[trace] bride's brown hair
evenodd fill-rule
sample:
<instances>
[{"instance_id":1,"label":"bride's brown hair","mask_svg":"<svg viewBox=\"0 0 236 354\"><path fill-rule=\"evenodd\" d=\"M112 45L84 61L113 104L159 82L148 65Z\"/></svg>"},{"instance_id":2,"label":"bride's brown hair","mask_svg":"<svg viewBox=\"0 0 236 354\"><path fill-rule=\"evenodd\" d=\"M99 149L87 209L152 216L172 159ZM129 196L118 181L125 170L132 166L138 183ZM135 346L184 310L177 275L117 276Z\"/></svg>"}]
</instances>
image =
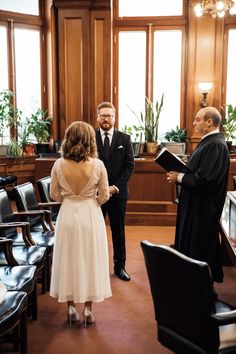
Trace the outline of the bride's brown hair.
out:
<instances>
[{"instance_id":1,"label":"bride's brown hair","mask_svg":"<svg viewBox=\"0 0 236 354\"><path fill-rule=\"evenodd\" d=\"M95 133L93 127L89 124L83 121L74 121L66 130L65 135L63 140L61 149L62 155L65 159L73 160L79 162L83 160L87 160L90 156L91 158L97 157L97 151Z\"/></svg>"}]
</instances>

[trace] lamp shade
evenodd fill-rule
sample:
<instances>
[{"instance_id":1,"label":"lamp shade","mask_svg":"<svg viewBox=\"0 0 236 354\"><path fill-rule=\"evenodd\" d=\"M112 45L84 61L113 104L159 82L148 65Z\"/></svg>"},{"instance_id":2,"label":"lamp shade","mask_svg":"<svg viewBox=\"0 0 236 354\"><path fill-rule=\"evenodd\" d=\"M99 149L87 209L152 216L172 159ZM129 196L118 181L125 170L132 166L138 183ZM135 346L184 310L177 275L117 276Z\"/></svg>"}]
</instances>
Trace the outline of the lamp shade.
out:
<instances>
[{"instance_id":1,"label":"lamp shade","mask_svg":"<svg viewBox=\"0 0 236 354\"><path fill-rule=\"evenodd\" d=\"M209 92L211 89L213 85L213 83L211 82L200 82L198 83L199 89L203 92Z\"/></svg>"}]
</instances>

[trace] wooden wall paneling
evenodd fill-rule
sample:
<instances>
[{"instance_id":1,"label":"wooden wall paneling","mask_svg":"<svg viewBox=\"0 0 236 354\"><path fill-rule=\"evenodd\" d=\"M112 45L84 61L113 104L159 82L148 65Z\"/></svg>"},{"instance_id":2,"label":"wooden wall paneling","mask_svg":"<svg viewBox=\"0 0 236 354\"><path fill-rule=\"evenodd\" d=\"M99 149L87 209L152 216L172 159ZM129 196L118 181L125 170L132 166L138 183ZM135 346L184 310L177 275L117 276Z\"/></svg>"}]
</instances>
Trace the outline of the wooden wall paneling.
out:
<instances>
[{"instance_id":1,"label":"wooden wall paneling","mask_svg":"<svg viewBox=\"0 0 236 354\"><path fill-rule=\"evenodd\" d=\"M45 67L46 75L46 89L45 95L47 92L46 100L45 98L46 104L46 108L48 109L48 113L52 116L52 54L51 56L52 50L52 36L51 17L50 4L49 0L45 0L45 14L44 29L46 48L46 63Z\"/></svg>"},{"instance_id":2,"label":"wooden wall paneling","mask_svg":"<svg viewBox=\"0 0 236 354\"><path fill-rule=\"evenodd\" d=\"M89 31L88 27L89 15L88 11L84 9L76 9L72 10L68 9L59 9L58 17L59 35L59 66L60 92L60 136L63 137L65 130L69 124L76 120L83 120L88 121L89 113L89 93L88 86L89 78L88 73L89 69L88 65L89 55Z\"/></svg>"},{"instance_id":3,"label":"wooden wall paneling","mask_svg":"<svg viewBox=\"0 0 236 354\"><path fill-rule=\"evenodd\" d=\"M177 205L175 204L176 194L175 185L167 183L166 176L166 172L151 159L137 159L135 162L135 167L134 172L129 181L129 194L126 217L126 224L133 225L167 225L165 226L175 225ZM54 158L37 158L35 161L35 181L43 177L50 175L52 167L56 159ZM236 174L236 159L230 159L230 169L228 183L228 190L233 190L233 178ZM4 161L0 161L4 172Z\"/></svg>"},{"instance_id":4,"label":"wooden wall paneling","mask_svg":"<svg viewBox=\"0 0 236 354\"><path fill-rule=\"evenodd\" d=\"M90 99L91 113L89 123L96 127L97 123L97 115L96 111L97 105L103 101L111 101L112 99L111 84L112 86L112 69L111 60L112 56L111 45L111 36L112 32L111 23L111 15L110 11L91 11L90 20L91 45L90 48Z\"/></svg>"},{"instance_id":5,"label":"wooden wall paneling","mask_svg":"<svg viewBox=\"0 0 236 354\"><path fill-rule=\"evenodd\" d=\"M169 201L173 202L175 199L175 189L174 185L167 183L166 178L166 171L160 167L151 159L147 159L143 160L135 160L135 167L134 174L131 178L129 182L129 188L130 192L129 196L129 200L135 200L158 201Z\"/></svg>"},{"instance_id":6,"label":"wooden wall paneling","mask_svg":"<svg viewBox=\"0 0 236 354\"><path fill-rule=\"evenodd\" d=\"M183 40L182 43L182 54L181 73L181 84L180 82L181 88L180 107L180 127L182 128L186 128L186 116L185 108L187 89L186 84L187 84L186 80L187 74L186 76L187 70L185 69L187 66L187 44L186 46L187 39L185 26L183 26L182 33Z\"/></svg>"},{"instance_id":7,"label":"wooden wall paneling","mask_svg":"<svg viewBox=\"0 0 236 354\"><path fill-rule=\"evenodd\" d=\"M35 181L36 181L44 177L50 176L51 174L51 170L56 160L55 158L37 158L35 161Z\"/></svg>"},{"instance_id":8,"label":"wooden wall paneling","mask_svg":"<svg viewBox=\"0 0 236 354\"><path fill-rule=\"evenodd\" d=\"M17 184L20 184L25 183L30 181L30 182L34 183L35 181L35 157L33 156L31 157L25 157L21 159L10 159L5 157L1 157L0 160L0 174L12 174L17 176Z\"/></svg>"},{"instance_id":9,"label":"wooden wall paneling","mask_svg":"<svg viewBox=\"0 0 236 354\"><path fill-rule=\"evenodd\" d=\"M200 107L199 103L201 96L198 86L198 82L204 82L209 81L213 82L213 87L211 91L208 95L208 105L214 105L219 108L221 101L220 95L221 91L220 87L221 85L222 68L223 48L222 38L223 24L224 19L215 19L210 16L203 16L199 18L195 16L193 8L196 2L197 1L190 1L189 8L189 23L188 46L188 59L187 82L186 114L187 122L187 127L190 137L189 152L191 152L199 141L199 137L194 133L192 125L194 118Z\"/></svg>"},{"instance_id":10,"label":"wooden wall paneling","mask_svg":"<svg viewBox=\"0 0 236 354\"><path fill-rule=\"evenodd\" d=\"M225 45L224 36L224 19L220 18L217 18L216 22L215 33L215 41L214 56L215 60L214 67L214 77L212 95L213 95L212 100L212 105L218 109L220 110L224 102L223 99L222 95L224 90L223 86L224 86L223 82L224 62L224 49Z\"/></svg>"},{"instance_id":11,"label":"wooden wall paneling","mask_svg":"<svg viewBox=\"0 0 236 354\"><path fill-rule=\"evenodd\" d=\"M52 132L52 137L54 141L59 141L60 139L60 109L59 104L60 100L59 95L59 63L58 40L58 14L55 6L53 4L51 7L51 25L52 37L51 35L52 41L52 108L53 114L52 129L51 134Z\"/></svg>"}]
</instances>

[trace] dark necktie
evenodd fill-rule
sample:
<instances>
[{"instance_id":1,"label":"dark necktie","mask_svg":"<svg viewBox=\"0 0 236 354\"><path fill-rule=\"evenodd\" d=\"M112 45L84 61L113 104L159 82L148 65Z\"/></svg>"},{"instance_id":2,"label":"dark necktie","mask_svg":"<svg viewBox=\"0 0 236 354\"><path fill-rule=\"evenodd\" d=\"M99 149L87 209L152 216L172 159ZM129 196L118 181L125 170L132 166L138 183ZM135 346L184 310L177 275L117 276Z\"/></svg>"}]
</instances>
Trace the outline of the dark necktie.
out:
<instances>
[{"instance_id":1,"label":"dark necktie","mask_svg":"<svg viewBox=\"0 0 236 354\"><path fill-rule=\"evenodd\" d=\"M104 149L106 158L108 158L110 146L110 142L109 140L108 133L104 133L105 136L104 141Z\"/></svg>"}]
</instances>

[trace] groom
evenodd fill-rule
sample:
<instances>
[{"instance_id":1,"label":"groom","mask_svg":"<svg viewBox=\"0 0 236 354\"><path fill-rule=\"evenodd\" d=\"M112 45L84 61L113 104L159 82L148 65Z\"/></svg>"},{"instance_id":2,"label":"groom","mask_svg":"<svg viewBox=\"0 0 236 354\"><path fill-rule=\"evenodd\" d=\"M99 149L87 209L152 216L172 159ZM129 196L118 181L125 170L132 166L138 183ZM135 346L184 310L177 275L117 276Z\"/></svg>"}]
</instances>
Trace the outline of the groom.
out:
<instances>
[{"instance_id":1,"label":"groom","mask_svg":"<svg viewBox=\"0 0 236 354\"><path fill-rule=\"evenodd\" d=\"M112 234L113 250L114 272L117 277L125 281L129 281L130 277L125 268L126 255L125 240L125 217L128 194L128 181L132 174L134 167L134 159L130 136L114 128L115 120L115 108L111 102L101 102L97 109L97 119L99 127L96 132L96 139L99 159L103 161L107 171L109 183L110 198L106 203L101 206L104 217L105 218L108 213Z\"/></svg>"}]
</instances>

